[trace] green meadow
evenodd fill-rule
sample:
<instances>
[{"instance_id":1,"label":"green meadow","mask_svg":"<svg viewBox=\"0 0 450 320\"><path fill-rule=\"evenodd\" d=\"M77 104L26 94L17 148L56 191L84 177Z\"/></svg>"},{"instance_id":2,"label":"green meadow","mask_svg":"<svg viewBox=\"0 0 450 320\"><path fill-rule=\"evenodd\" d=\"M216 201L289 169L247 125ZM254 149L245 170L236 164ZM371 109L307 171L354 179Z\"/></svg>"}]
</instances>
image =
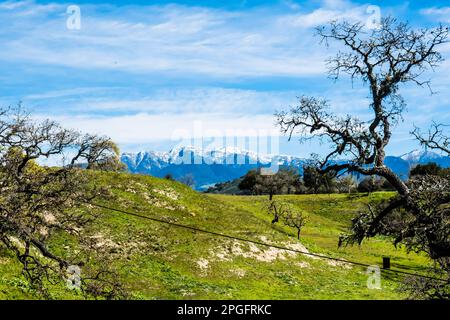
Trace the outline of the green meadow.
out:
<instances>
[{"instance_id":1,"label":"green meadow","mask_svg":"<svg viewBox=\"0 0 450 320\"><path fill-rule=\"evenodd\" d=\"M110 258L111 268L115 270L133 299L405 299L405 295L398 288L402 277L394 273L381 271L381 289L368 289L366 269L362 267L226 238L160 223L85 204L79 208L99 216L85 231L94 242L97 250ZM425 256L405 252L403 247L394 248L391 239L380 237L366 241L360 246L338 248L338 236L347 230L352 217L360 210L364 210L369 202L390 198L394 193L383 193L347 195L292 195L274 196L277 200L289 203L309 217L299 241L296 236L296 231L281 224L271 224L272 217L264 211L264 204L268 197L257 196L208 195L195 192L183 184L154 177L116 173L87 172L95 185L107 187L114 196L107 201L97 200L99 204L184 225L298 250L352 261L381 266L383 256L391 257L391 268L420 273L429 262ZM0 246L0 299L40 299L39 295L30 288L22 276L19 262L4 248ZM62 234L55 234L50 242L52 250L67 256L80 245L75 238ZM84 299L82 295L75 290L68 289L64 283L48 284L53 299Z\"/></svg>"}]
</instances>

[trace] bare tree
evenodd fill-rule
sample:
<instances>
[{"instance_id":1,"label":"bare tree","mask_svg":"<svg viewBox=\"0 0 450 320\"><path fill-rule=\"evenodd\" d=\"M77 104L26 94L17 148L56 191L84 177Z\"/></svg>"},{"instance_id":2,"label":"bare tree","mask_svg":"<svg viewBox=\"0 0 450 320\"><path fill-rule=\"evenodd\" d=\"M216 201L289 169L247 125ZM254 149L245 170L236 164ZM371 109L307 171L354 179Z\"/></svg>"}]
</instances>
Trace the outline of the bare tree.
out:
<instances>
[{"instance_id":1,"label":"bare tree","mask_svg":"<svg viewBox=\"0 0 450 320\"><path fill-rule=\"evenodd\" d=\"M87 163L89 168L118 167L118 151L111 139L93 136L84 136L76 131L64 129L54 122L47 120L39 123L35 122L19 108L0 109L0 242L9 250L14 253L23 267L23 275L40 294L47 295L46 284L63 281L68 267L72 265L83 265L79 255L72 255L70 251L64 253L49 248L49 243L56 233L74 236L83 244L82 229L97 216L88 214L79 208L95 197L102 195L105 191L95 187L89 180L89 174L78 167L82 163ZM114 284L107 290L99 290L107 283L100 280L108 278L106 269L98 270L92 269L92 273L82 280L82 290L88 294L104 293L108 291L109 296L120 291L117 281L113 276ZM40 165L41 160L52 158L65 163L61 166L49 167ZM89 289L97 288L96 292Z\"/></svg>"},{"instance_id":2,"label":"bare tree","mask_svg":"<svg viewBox=\"0 0 450 320\"><path fill-rule=\"evenodd\" d=\"M449 132L444 129L450 128L450 126L439 123L433 122L430 129L429 129L427 134L424 134L420 129L416 127L411 133L420 143L423 146L430 149L440 151L446 153L450 156L450 141Z\"/></svg>"},{"instance_id":3,"label":"bare tree","mask_svg":"<svg viewBox=\"0 0 450 320\"><path fill-rule=\"evenodd\" d=\"M283 224L289 227L297 229L297 238L300 239L300 235L302 229L306 223L306 216L301 211L295 210L289 204L272 200L270 200L267 205L267 210L269 214L273 215L272 223L276 223L282 220Z\"/></svg>"},{"instance_id":4,"label":"bare tree","mask_svg":"<svg viewBox=\"0 0 450 320\"><path fill-rule=\"evenodd\" d=\"M296 229L297 231L297 238L300 239L301 231L303 227L306 223L306 218L301 211L293 211L289 210L283 218L283 221L285 225Z\"/></svg>"},{"instance_id":5,"label":"bare tree","mask_svg":"<svg viewBox=\"0 0 450 320\"><path fill-rule=\"evenodd\" d=\"M425 208L419 198L433 195L424 189L433 186L426 181L412 181L409 185L384 164L386 147L391 139L393 127L402 119L405 103L400 93L400 85L410 83L430 88L429 80L421 80L423 73L436 67L443 59L437 48L448 40L449 29L442 26L432 29L415 30L405 23L399 22L392 18L383 18L380 28L368 32L361 23L334 22L328 27L319 27L317 31L323 42L336 41L345 48L334 57L328 60L329 74L335 81L342 74L348 75L352 81L359 80L368 85L370 101L371 119L363 120L350 115L343 117L331 113L327 100L311 97L300 97L298 105L287 112L278 112L277 121L283 132L291 137L295 134L303 135L303 139L318 138L328 142L331 147L330 151L317 165L322 172L342 173L346 172L385 178L399 194L393 199L356 217L353 222L352 233L341 238L341 243L361 243L363 239L382 233L394 235L397 243L405 243L408 248L426 252L447 271L446 279L450 279L449 267L450 241L448 237L448 212L440 207L448 202L449 195L445 180L441 182L429 190L439 192L440 198L432 197L433 201ZM391 229L387 222L391 216L402 210L408 212L408 218L400 219L401 223L396 225L396 229ZM341 156L350 157L349 161L343 162L332 161ZM435 222L440 228L431 228ZM431 218L429 210L434 210Z\"/></svg>"},{"instance_id":6,"label":"bare tree","mask_svg":"<svg viewBox=\"0 0 450 320\"><path fill-rule=\"evenodd\" d=\"M298 106L291 108L290 112L281 112L277 114L277 119L282 131L291 137L295 133L306 134L305 138L316 137L326 139L334 148L319 165L326 171L340 171L345 170L367 175L377 175L385 178L403 195L408 194L408 188L397 175L384 165L385 148L390 141L393 127L400 119L405 106L404 100L399 93L399 84L412 82L421 86L428 85L429 81L420 81L420 77L427 69L435 67L443 60L441 54L435 49L441 44L445 43L449 32L447 28L441 26L435 29L414 31L406 23L399 23L391 18L384 18L379 29L374 30L368 35L360 23L351 24L347 22L332 23L330 28L322 27L317 30L324 42L335 40L343 44L347 50L339 52L335 57L328 60L329 74L337 80L341 73L346 73L354 80L360 79L369 85L370 96L373 119L368 122L351 116L339 117L330 112L327 100L302 96ZM329 161L341 155L352 156L351 162L330 165Z\"/></svg>"},{"instance_id":7,"label":"bare tree","mask_svg":"<svg viewBox=\"0 0 450 320\"><path fill-rule=\"evenodd\" d=\"M346 193L350 194L353 190L356 190L358 186L357 182L353 176L349 174L338 178L337 181L337 187L340 193Z\"/></svg>"}]
</instances>

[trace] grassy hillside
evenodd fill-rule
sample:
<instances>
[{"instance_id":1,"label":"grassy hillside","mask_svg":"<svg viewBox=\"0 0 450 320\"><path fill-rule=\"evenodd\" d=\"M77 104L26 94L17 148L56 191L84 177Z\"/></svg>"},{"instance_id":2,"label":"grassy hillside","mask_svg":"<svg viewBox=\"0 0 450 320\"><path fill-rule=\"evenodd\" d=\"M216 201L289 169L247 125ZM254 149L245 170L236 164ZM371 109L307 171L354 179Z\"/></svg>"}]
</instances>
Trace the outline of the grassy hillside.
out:
<instances>
[{"instance_id":1,"label":"grassy hillside","mask_svg":"<svg viewBox=\"0 0 450 320\"><path fill-rule=\"evenodd\" d=\"M382 290L369 290L366 286L367 279L363 268L333 262L213 236L87 206L84 210L102 213L100 217L88 232L100 251L107 253L111 258L112 267L117 270L133 297L139 299L356 299L400 299L405 297L396 290L398 279L387 273L382 276ZM273 226L269 215L265 214L261 208L266 197L253 197L200 194L179 183L145 176L91 172L93 184L111 187L116 199L105 204L114 207L209 230L341 258L379 265L383 255L391 255L393 268L406 268L411 271L419 271L427 262L425 257L407 253L402 249L394 249L388 240L379 238L366 242L360 247L337 249L337 236L344 231L353 214L371 199L380 199L393 195L388 193L379 193L366 197L349 198L345 195L315 195L281 196L276 197L291 203L308 214L308 223L303 232L301 242L296 239L294 230L279 225ZM20 275L20 268L11 256L0 246L0 299L36 298ZM52 241L52 247L63 254L70 248L77 248L76 240L58 234ZM51 289L54 299L68 298L75 299L82 297L58 284Z\"/></svg>"}]
</instances>

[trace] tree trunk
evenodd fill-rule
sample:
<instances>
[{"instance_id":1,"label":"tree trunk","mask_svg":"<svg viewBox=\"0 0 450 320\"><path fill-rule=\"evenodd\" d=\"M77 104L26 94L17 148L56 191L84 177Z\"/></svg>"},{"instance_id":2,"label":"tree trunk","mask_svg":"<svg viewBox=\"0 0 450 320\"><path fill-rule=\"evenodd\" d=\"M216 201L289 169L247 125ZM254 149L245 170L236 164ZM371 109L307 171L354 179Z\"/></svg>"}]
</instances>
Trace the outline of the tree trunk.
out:
<instances>
[{"instance_id":1,"label":"tree trunk","mask_svg":"<svg viewBox=\"0 0 450 320\"><path fill-rule=\"evenodd\" d=\"M390 169L384 166L383 167L379 169L378 175L385 178L394 188L399 194L403 196L407 196L409 194L409 190L405 183Z\"/></svg>"}]
</instances>

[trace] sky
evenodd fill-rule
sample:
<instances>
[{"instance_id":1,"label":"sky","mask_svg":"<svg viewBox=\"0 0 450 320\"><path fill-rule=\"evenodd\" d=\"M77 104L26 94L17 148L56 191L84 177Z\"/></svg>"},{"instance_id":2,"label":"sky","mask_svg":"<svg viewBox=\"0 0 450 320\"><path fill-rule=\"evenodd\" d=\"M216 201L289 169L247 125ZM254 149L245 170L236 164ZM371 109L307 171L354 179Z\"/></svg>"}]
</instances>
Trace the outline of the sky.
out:
<instances>
[{"instance_id":1,"label":"sky","mask_svg":"<svg viewBox=\"0 0 450 320\"><path fill-rule=\"evenodd\" d=\"M410 23L415 27L432 27L441 23L450 25L450 3L446 1L412 1L288 0L256 0L102 1L70 1L0 1L0 106L21 104L37 119L51 118L67 127L109 136L126 152L150 150L165 151L179 143L181 137L250 137L279 136L279 131L274 125L274 112L294 106L299 96L310 95L329 99L332 111L339 115L352 114L366 120L371 118L366 87L342 77L337 83L327 77L325 60L336 52L325 47L314 34L314 28L335 19L346 19L367 23L379 9L381 16L390 15ZM439 68L424 75L424 80L432 80L433 95L426 89L415 86L403 86L401 91L408 105L403 121L395 127L388 154L401 155L419 147L409 134L415 125L424 129L434 120L450 123L450 93L447 86L450 78L450 59ZM279 137L279 153L306 156L312 152L322 153L327 147L314 141L304 144ZM441 47L444 58L450 58L450 44Z\"/></svg>"}]
</instances>

